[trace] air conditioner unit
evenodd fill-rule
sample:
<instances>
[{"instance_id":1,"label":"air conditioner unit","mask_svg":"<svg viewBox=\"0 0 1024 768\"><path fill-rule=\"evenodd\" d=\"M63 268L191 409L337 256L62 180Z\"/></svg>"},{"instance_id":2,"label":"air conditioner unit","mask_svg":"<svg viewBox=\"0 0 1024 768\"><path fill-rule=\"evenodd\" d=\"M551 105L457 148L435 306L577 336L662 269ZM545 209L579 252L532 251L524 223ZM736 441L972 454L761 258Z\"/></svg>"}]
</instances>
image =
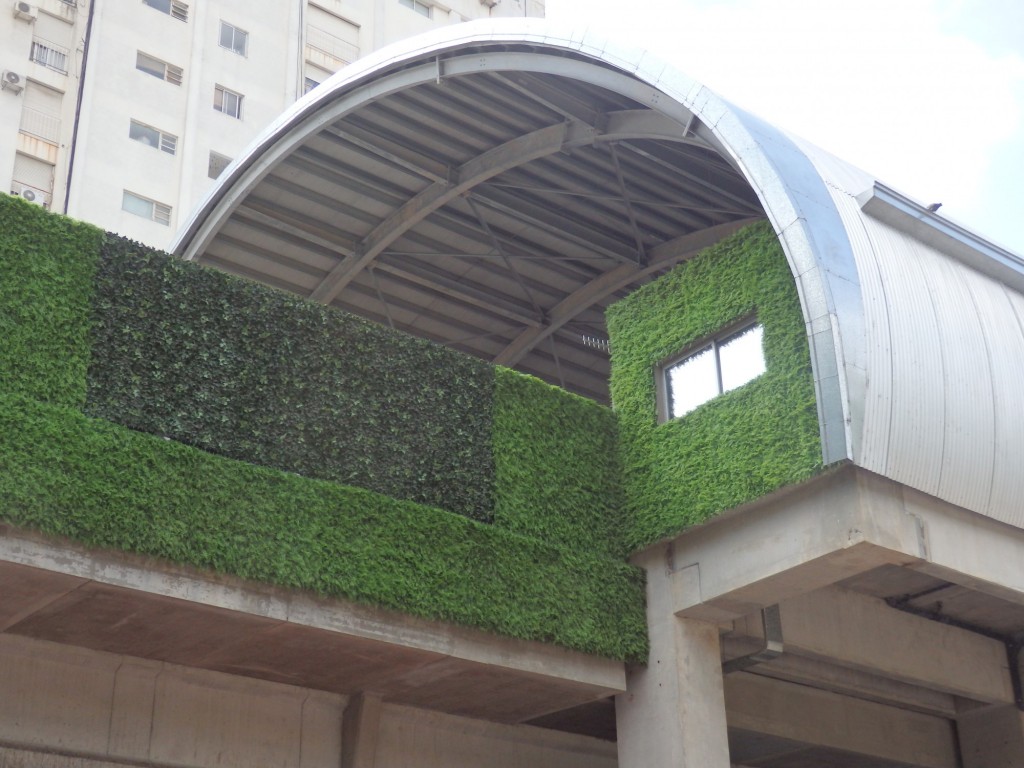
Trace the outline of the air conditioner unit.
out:
<instances>
[{"instance_id":1,"label":"air conditioner unit","mask_svg":"<svg viewBox=\"0 0 1024 768\"><path fill-rule=\"evenodd\" d=\"M14 16L21 19L31 22L35 22L37 15L37 10L29 3L22 0L17 0L14 4L13 8Z\"/></svg>"},{"instance_id":2,"label":"air conditioner unit","mask_svg":"<svg viewBox=\"0 0 1024 768\"><path fill-rule=\"evenodd\" d=\"M22 76L15 72L11 71L4 71L0 77L0 90L10 90L16 94L21 92L24 87L24 80Z\"/></svg>"},{"instance_id":3,"label":"air conditioner unit","mask_svg":"<svg viewBox=\"0 0 1024 768\"><path fill-rule=\"evenodd\" d=\"M49 208L50 200L50 194L23 184L15 183L12 184L12 194L19 196L27 201L41 206L45 208Z\"/></svg>"}]
</instances>

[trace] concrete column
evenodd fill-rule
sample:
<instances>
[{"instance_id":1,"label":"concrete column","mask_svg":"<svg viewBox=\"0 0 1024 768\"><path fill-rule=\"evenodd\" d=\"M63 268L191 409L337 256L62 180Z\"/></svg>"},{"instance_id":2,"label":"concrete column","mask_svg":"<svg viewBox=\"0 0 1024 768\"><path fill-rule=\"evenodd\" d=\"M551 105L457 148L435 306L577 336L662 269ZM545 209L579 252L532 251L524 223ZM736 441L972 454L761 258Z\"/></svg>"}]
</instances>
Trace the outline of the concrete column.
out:
<instances>
[{"instance_id":1,"label":"concrete column","mask_svg":"<svg viewBox=\"0 0 1024 768\"><path fill-rule=\"evenodd\" d=\"M647 564L648 617L651 651L647 667L631 669L627 676L627 692L616 697L619 768L648 768L652 766L672 766L676 768L730 768L718 625L713 623L677 617L673 613L667 564L655 553Z\"/></svg>"},{"instance_id":2,"label":"concrete column","mask_svg":"<svg viewBox=\"0 0 1024 768\"><path fill-rule=\"evenodd\" d=\"M1024 714L1013 705L999 705L988 707L980 707L960 714L957 718L957 727L963 768L1018 768L1024 765Z\"/></svg>"},{"instance_id":3,"label":"concrete column","mask_svg":"<svg viewBox=\"0 0 1024 768\"><path fill-rule=\"evenodd\" d=\"M374 768L382 707L382 702L380 698L371 694L361 693L351 697L343 713L341 768Z\"/></svg>"}]
</instances>

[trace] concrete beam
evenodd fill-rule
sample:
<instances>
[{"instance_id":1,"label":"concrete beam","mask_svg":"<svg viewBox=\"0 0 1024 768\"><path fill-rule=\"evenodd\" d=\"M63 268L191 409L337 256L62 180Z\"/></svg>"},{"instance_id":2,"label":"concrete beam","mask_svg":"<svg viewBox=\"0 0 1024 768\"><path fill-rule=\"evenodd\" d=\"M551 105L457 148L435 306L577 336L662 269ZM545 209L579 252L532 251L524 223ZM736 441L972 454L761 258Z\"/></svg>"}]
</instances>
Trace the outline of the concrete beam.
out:
<instances>
[{"instance_id":1,"label":"concrete beam","mask_svg":"<svg viewBox=\"0 0 1024 768\"><path fill-rule=\"evenodd\" d=\"M756 674L859 698L941 717L954 718L957 714L958 699L951 694L888 678L876 673L866 672L837 664L831 661L801 655L790 650L769 663L757 665ZM724 660L751 654L763 647L761 640L727 633L721 638Z\"/></svg>"},{"instance_id":2,"label":"concrete beam","mask_svg":"<svg viewBox=\"0 0 1024 768\"><path fill-rule=\"evenodd\" d=\"M8 634L303 686L344 694L368 690L393 702L430 706L460 715L513 723L606 698L626 689L624 664L543 643L518 640L336 599L327 599L128 554L96 550L0 525L0 638Z\"/></svg>"},{"instance_id":3,"label":"concrete beam","mask_svg":"<svg viewBox=\"0 0 1024 768\"><path fill-rule=\"evenodd\" d=\"M881 599L831 586L780 603L780 610L786 653L809 657L923 687L979 701L1009 703L1013 701L1013 692L1007 665L1006 647L1002 642L956 627L943 624L893 609ZM760 637L761 629L757 621L749 618L736 623L738 632L749 637Z\"/></svg>"},{"instance_id":4,"label":"concrete beam","mask_svg":"<svg viewBox=\"0 0 1024 768\"><path fill-rule=\"evenodd\" d=\"M922 768L959 768L955 732L949 720L768 678L747 672L740 672L725 678L725 699L730 727L772 736L805 745L851 753L875 760L885 760Z\"/></svg>"},{"instance_id":5,"label":"concrete beam","mask_svg":"<svg viewBox=\"0 0 1024 768\"><path fill-rule=\"evenodd\" d=\"M660 548L670 560L674 610L678 615L712 621L734 620L771 605L886 564L908 567L1003 598L1024 604L1024 570L1017 565L1024 560L1024 531L942 502L849 464L798 487L786 490L690 530Z\"/></svg>"},{"instance_id":6,"label":"concrete beam","mask_svg":"<svg viewBox=\"0 0 1024 768\"><path fill-rule=\"evenodd\" d=\"M1006 705L996 707L978 708L962 713L956 723L962 752L963 768L1018 768L1024 764L1024 714L1014 706Z\"/></svg>"}]
</instances>

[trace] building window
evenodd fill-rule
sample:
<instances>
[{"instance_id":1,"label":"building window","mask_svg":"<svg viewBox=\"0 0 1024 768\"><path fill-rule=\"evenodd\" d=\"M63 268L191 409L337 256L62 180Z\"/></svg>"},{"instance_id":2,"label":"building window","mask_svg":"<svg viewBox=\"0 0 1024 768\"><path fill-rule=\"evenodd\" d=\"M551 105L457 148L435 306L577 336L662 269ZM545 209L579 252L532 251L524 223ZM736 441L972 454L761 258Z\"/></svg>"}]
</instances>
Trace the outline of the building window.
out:
<instances>
[{"instance_id":1,"label":"building window","mask_svg":"<svg viewBox=\"0 0 1024 768\"><path fill-rule=\"evenodd\" d=\"M208 170L208 178L215 179L219 177L231 162L231 158L212 151L209 153Z\"/></svg>"},{"instance_id":2,"label":"building window","mask_svg":"<svg viewBox=\"0 0 1024 768\"><path fill-rule=\"evenodd\" d=\"M399 0L400 4L403 6L411 9L423 16L430 19L432 15L432 6L419 0Z\"/></svg>"},{"instance_id":3,"label":"building window","mask_svg":"<svg viewBox=\"0 0 1024 768\"><path fill-rule=\"evenodd\" d=\"M309 77L304 77L304 89L303 94L308 93L320 84L319 82Z\"/></svg>"},{"instance_id":4,"label":"building window","mask_svg":"<svg viewBox=\"0 0 1024 768\"><path fill-rule=\"evenodd\" d=\"M215 85L214 109L237 119L241 119L241 115L243 95L233 92L219 85Z\"/></svg>"},{"instance_id":5,"label":"building window","mask_svg":"<svg viewBox=\"0 0 1024 768\"><path fill-rule=\"evenodd\" d=\"M158 149L172 155L176 154L177 137L131 119L129 133L129 138Z\"/></svg>"},{"instance_id":6,"label":"building window","mask_svg":"<svg viewBox=\"0 0 1024 768\"><path fill-rule=\"evenodd\" d=\"M170 226L171 207L125 190L123 190L122 210L153 221L166 226Z\"/></svg>"},{"instance_id":7,"label":"building window","mask_svg":"<svg viewBox=\"0 0 1024 768\"><path fill-rule=\"evenodd\" d=\"M183 78L183 69L138 51L137 53L136 68L141 71L176 85L181 85Z\"/></svg>"},{"instance_id":8,"label":"building window","mask_svg":"<svg viewBox=\"0 0 1024 768\"><path fill-rule=\"evenodd\" d=\"M660 366L658 375L660 408L664 420L681 417L719 395L739 387L767 371L763 349L763 326L755 322L748 322L738 327L734 327L682 356Z\"/></svg>"},{"instance_id":9,"label":"building window","mask_svg":"<svg viewBox=\"0 0 1024 768\"><path fill-rule=\"evenodd\" d=\"M40 38L34 38L31 47L30 59L34 62L61 73L67 73L68 50Z\"/></svg>"},{"instance_id":10,"label":"building window","mask_svg":"<svg viewBox=\"0 0 1024 768\"><path fill-rule=\"evenodd\" d=\"M242 56L247 56L248 33L229 24L221 20L220 25L220 37L219 42L220 46L228 49Z\"/></svg>"},{"instance_id":11,"label":"building window","mask_svg":"<svg viewBox=\"0 0 1024 768\"><path fill-rule=\"evenodd\" d=\"M187 21L188 17L188 4L175 0L142 0L143 4L148 6L182 21Z\"/></svg>"}]
</instances>

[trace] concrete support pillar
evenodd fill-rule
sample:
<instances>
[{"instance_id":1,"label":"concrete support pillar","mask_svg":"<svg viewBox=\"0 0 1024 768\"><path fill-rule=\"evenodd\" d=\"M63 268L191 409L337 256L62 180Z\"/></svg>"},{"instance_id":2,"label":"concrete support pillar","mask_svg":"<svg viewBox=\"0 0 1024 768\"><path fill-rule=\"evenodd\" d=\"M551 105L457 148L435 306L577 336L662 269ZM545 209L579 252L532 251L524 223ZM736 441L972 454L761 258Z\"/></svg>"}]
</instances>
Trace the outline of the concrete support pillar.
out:
<instances>
[{"instance_id":1,"label":"concrete support pillar","mask_svg":"<svg viewBox=\"0 0 1024 768\"><path fill-rule=\"evenodd\" d=\"M627 692L616 697L619 768L648 768L652 766L672 766L676 768L730 768L718 625L713 623L677 617L673 614L668 573L663 564L651 563L648 568L648 618L651 652L647 667L632 669L627 676Z\"/></svg>"},{"instance_id":2,"label":"concrete support pillar","mask_svg":"<svg viewBox=\"0 0 1024 768\"><path fill-rule=\"evenodd\" d=\"M1018 768L1024 765L1024 714L1012 704L972 709L957 716L957 727L963 768Z\"/></svg>"},{"instance_id":3,"label":"concrete support pillar","mask_svg":"<svg viewBox=\"0 0 1024 768\"><path fill-rule=\"evenodd\" d=\"M361 693L351 697L344 711L342 726L342 741L341 768L373 768L376 761L376 753L382 704L381 698L371 694Z\"/></svg>"}]
</instances>

